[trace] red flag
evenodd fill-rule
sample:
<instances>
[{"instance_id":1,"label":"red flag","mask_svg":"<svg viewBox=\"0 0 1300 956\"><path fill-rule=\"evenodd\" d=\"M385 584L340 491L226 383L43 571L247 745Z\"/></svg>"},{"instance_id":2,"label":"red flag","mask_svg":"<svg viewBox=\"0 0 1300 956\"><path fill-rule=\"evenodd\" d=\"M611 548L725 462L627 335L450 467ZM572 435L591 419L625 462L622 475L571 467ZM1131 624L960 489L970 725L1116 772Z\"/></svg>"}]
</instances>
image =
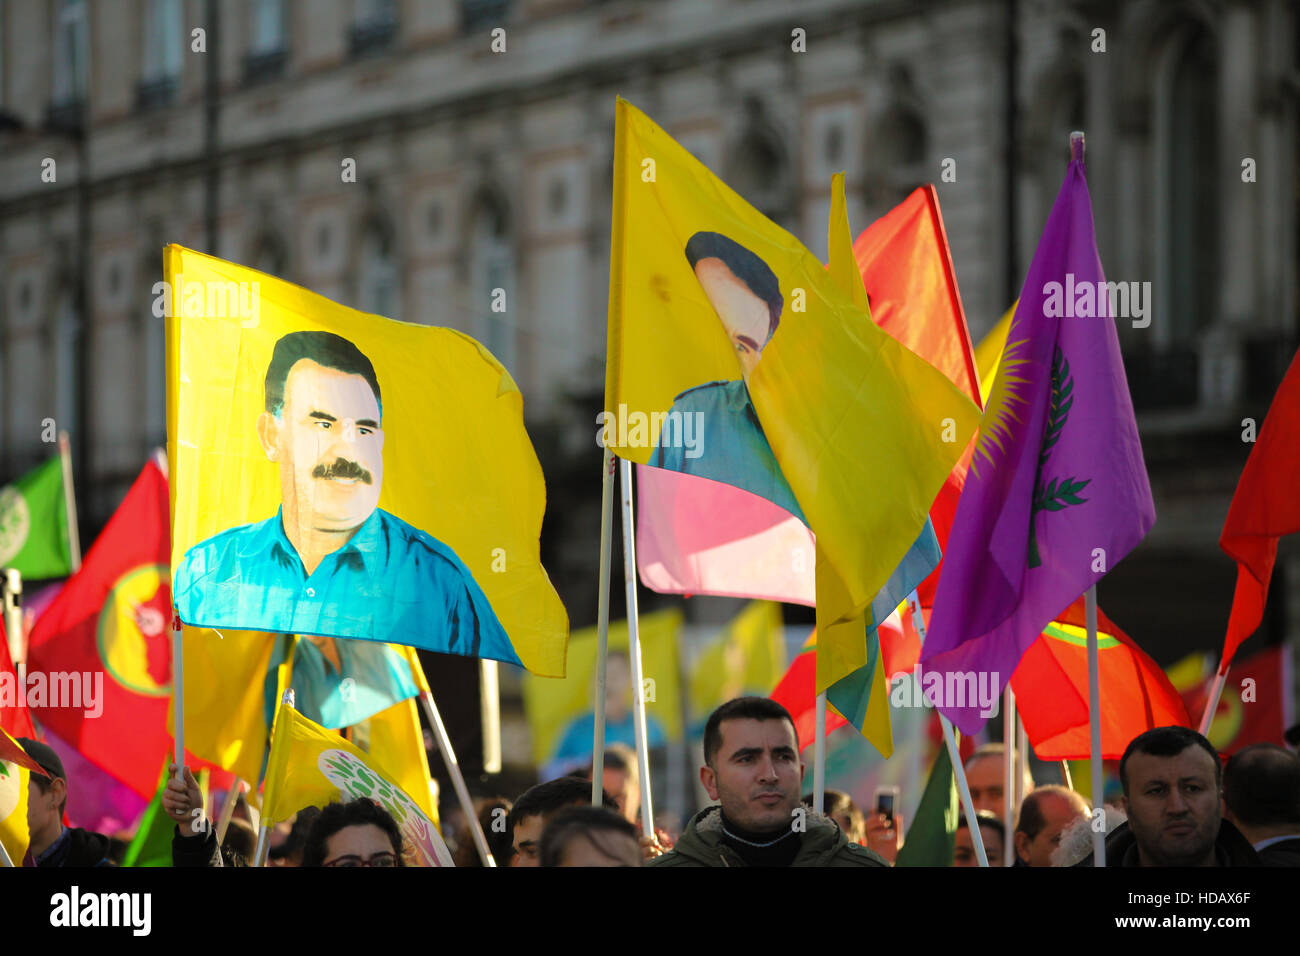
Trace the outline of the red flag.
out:
<instances>
[{"instance_id":1,"label":"red flag","mask_svg":"<svg viewBox=\"0 0 1300 956\"><path fill-rule=\"evenodd\" d=\"M36 734L28 709L25 704L24 696L20 691L17 673L9 651L6 631L2 620L0 620L0 729L15 737L35 738Z\"/></svg>"},{"instance_id":2,"label":"red flag","mask_svg":"<svg viewBox=\"0 0 1300 956\"><path fill-rule=\"evenodd\" d=\"M25 767L30 771L43 775L48 776L36 761L27 754L8 731L0 731L0 761L10 762Z\"/></svg>"},{"instance_id":3,"label":"red flag","mask_svg":"<svg viewBox=\"0 0 1300 956\"><path fill-rule=\"evenodd\" d=\"M47 676L45 701L28 700L38 720L92 762L148 800L156 792L159 769L173 745L166 723L171 687L170 623L171 619L169 505L167 479L153 459L145 467L87 555L82 566L35 625L31 635L28 662L30 696L33 673L42 672Z\"/></svg>"},{"instance_id":4,"label":"red flag","mask_svg":"<svg viewBox=\"0 0 1300 956\"><path fill-rule=\"evenodd\" d=\"M816 705L815 682L816 662L815 633L794 660L769 697L786 708L793 718L801 750L814 742L816 733ZM828 706L826 714L826 732L827 736L840 727L849 724L847 720Z\"/></svg>"},{"instance_id":5,"label":"red flag","mask_svg":"<svg viewBox=\"0 0 1300 956\"><path fill-rule=\"evenodd\" d=\"M1238 483L1220 539L1220 548L1238 563L1238 574L1219 672L1226 673L1240 644L1254 633L1261 622L1280 536L1300 531L1300 498L1295 489L1300 476L1300 355L1298 351L1276 393Z\"/></svg>"},{"instance_id":6,"label":"red flag","mask_svg":"<svg viewBox=\"0 0 1300 956\"><path fill-rule=\"evenodd\" d=\"M978 372L936 194L932 184L917 188L907 199L869 227L855 241L854 252L867 292L873 321L902 344L940 370L978 405L982 407ZM973 438L931 507L930 515L940 546L945 547L967 471L974 442ZM930 607L943 563L917 588L923 606Z\"/></svg>"},{"instance_id":7,"label":"red flag","mask_svg":"<svg viewBox=\"0 0 1300 956\"><path fill-rule=\"evenodd\" d=\"M1277 645L1232 664L1207 737L1219 752L1226 757L1251 744L1265 742L1285 745L1284 731L1292 723L1290 654L1287 645ZM1193 686L1180 689L1189 714L1202 715L1214 680L1211 676Z\"/></svg>"},{"instance_id":8,"label":"red flag","mask_svg":"<svg viewBox=\"0 0 1300 956\"><path fill-rule=\"evenodd\" d=\"M1079 597L1024 654L1011 680L1020 716L1036 755L1043 760L1086 759L1090 757L1089 693L1086 639L1085 598ZM1103 759L1119 759L1133 738L1150 729L1169 725L1192 726L1182 699L1162 669L1098 608L1098 654L1101 714L1101 746Z\"/></svg>"}]
</instances>

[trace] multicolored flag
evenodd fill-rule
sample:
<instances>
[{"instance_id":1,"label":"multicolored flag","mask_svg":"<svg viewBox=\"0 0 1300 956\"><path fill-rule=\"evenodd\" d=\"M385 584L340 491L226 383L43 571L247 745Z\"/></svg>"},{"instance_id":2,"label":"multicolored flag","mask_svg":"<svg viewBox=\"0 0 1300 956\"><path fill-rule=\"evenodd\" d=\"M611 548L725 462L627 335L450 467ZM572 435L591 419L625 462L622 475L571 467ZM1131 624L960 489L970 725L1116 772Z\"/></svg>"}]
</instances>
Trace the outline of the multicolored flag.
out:
<instances>
[{"instance_id":1,"label":"multicolored flag","mask_svg":"<svg viewBox=\"0 0 1300 956\"><path fill-rule=\"evenodd\" d=\"M272 826L311 806L324 807L331 802L367 798L380 804L393 816L407 843L413 847L420 866L453 866L450 854L437 828L414 799L394 782L397 774L380 763L374 754L367 754L337 734L307 719L289 705L281 705L276 720L265 782L263 822Z\"/></svg>"},{"instance_id":2,"label":"multicolored flag","mask_svg":"<svg viewBox=\"0 0 1300 956\"><path fill-rule=\"evenodd\" d=\"M0 841L14 867L21 866L27 851L30 839L27 817L30 772L44 773L39 766L8 733L0 729Z\"/></svg>"},{"instance_id":3,"label":"multicolored flag","mask_svg":"<svg viewBox=\"0 0 1300 956\"><path fill-rule=\"evenodd\" d=\"M547 675L563 675L567 615L540 562L538 538L546 500L542 472L522 423L522 396L506 369L478 342L454 330L396 322L358 312L268 275L173 245L166 249L169 447L171 457L174 599L181 621L192 626L411 644L425 649L502 660Z\"/></svg>"},{"instance_id":4,"label":"multicolored flag","mask_svg":"<svg viewBox=\"0 0 1300 956\"><path fill-rule=\"evenodd\" d=\"M804 522L817 537L818 618L853 624L853 637L819 680L829 684L866 664L864 615L927 525L928 509L975 428L976 408L945 376L876 327L797 239L767 220L639 111L620 98L617 107L610 311L605 412L601 415L603 444L629 460L722 481L767 499ZM820 581L832 573L839 581L824 597ZM944 420L953 422L953 442L941 441Z\"/></svg>"},{"instance_id":5,"label":"multicolored flag","mask_svg":"<svg viewBox=\"0 0 1300 956\"><path fill-rule=\"evenodd\" d=\"M1300 352L1296 353L1273 399L1236 488L1220 539L1220 548L1238 563L1238 574L1219 672L1226 673L1240 644L1256 631L1262 619L1280 536L1300 531L1300 497L1295 490L1300 470Z\"/></svg>"},{"instance_id":6,"label":"multicolored flag","mask_svg":"<svg viewBox=\"0 0 1300 956\"><path fill-rule=\"evenodd\" d=\"M693 731L701 734L709 715L722 703L741 696L765 696L777 683L784 672L786 660L781 611L779 604L763 601L752 601L735 617L695 660L689 678L689 703Z\"/></svg>"},{"instance_id":7,"label":"multicolored flag","mask_svg":"<svg viewBox=\"0 0 1300 956\"><path fill-rule=\"evenodd\" d=\"M1085 603L1081 596L1051 625L1023 656L1010 681L1016 696L1017 711L1037 757L1042 760L1077 760L1090 758L1089 698ZM1097 627L1100 701L1102 759L1119 759L1133 738L1157 726L1192 726L1182 698L1159 666L1139 646L1098 608Z\"/></svg>"},{"instance_id":8,"label":"multicolored flag","mask_svg":"<svg viewBox=\"0 0 1300 956\"><path fill-rule=\"evenodd\" d=\"M63 576L71 573L74 567L73 548L70 540L63 458L57 453L47 461L0 490L0 567L17 569L24 578L35 580Z\"/></svg>"},{"instance_id":9,"label":"multicolored flag","mask_svg":"<svg viewBox=\"0 0 1300 956\"><path fill-rule=\"evenodd\" d=\"M522 688L525 710L531 733L533 762L540 770L541 779L550 779L588 763L592 757L598 628L592 627L573 632L570 639L567 677L559 680L525 675ZM683 729L679 645L683 616L676 608L639 615L638 623L646 710L647 741L650 749L681 738ZM629 654L627 621L609 622L605 692L605 742L635 746L633 695L635 691Z\"/></svg>"},{"instance_id":10,"label":"multicolored flag","mask_svg":"<svg viewBox=\"0 0 1300 956\"><path fill-rule=\"evenodd\" d=\"M1230 756L1249 744L1265 742L1285 745L1285 730L1295 722L1291 654L1288 644L1280 644L1234 662L1229 671L1207 738L1222 755ZM1203 715L1214 680L1216 662L1210 653L1197 652L1166 669L1170 682L1181 694L1189 715Z\"/></svg>"},{"instance_id":11,"label":"multicolored flag","mask_svg":"<svg viewBox=\"0 0 1300 956\"><path fill-rule=\"evenodd\" d=\"M986 674L995 694L1005 686L1023 654L1065 607L1103 576L1141 540L1156 519L1096 242L1080 142L1045 228L1019 300L950 538L922 660L925 670L941 672L946 687ZM966 734L978 732L988 715L979 703L946 697L934 703Z\"/></svg>"},{"instance_id":12,"label":"multicolored flag","mask_svg":"<svg viewBox=\"0 0 1300 956\"><path fill-rule=\"evenodd\" d=\"M814 743L816 734L816 694L815 687L816 655L816 633L814 632L806 641L784 675L768 696L786 708L794 720L799 746L801 750ZM828 707L826 717L826 736L849 722L832 708Z\"/></svg>"}]
</instances>

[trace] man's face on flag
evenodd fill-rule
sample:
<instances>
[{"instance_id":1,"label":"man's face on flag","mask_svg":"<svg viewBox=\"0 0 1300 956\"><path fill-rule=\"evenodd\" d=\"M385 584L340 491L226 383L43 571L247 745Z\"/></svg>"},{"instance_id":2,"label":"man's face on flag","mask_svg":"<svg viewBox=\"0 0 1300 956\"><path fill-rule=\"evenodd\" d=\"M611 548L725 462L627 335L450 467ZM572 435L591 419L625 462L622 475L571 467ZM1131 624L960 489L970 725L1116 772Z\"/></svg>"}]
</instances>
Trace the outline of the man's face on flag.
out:
<instances>
[{"instance_id":1,"label":"man's face on flag","mask_svg":"<svg viewBox=\"0 0 1300 956\"><path fill-rule=\"evenodd\" d=\"M294 363L286 380L283 407L279 416L264 411L259 418L259 436L269 459L280 463L282 500L286 519L319 531L345 531L355 529L373 513L379 501L383 471L383 431L380 425L380 409L373 389L363 376L328 368L306 358Z\"/></svg>"},{"instance_id":2,"label":"man's face on flag","mask_svg":"<svg viewBox=\"0 0 1300 956\"><path fill-rule=\"evenodd\" d=\"M757 295L719 258L705 258L698 261L695 267L696 276L726 331L740 363L743 379L747 382L760 357L769 335L770 315L767 303Z\"/></svg>"},{"instance_id":3,"label":"man's face on flag","mask_svg":"<svg viewBox=\"0 0 1300 956\"><path fill-rule=\"evenodd\" d=\"M801 804L801 785L804 768L798 754L797 736L791 722L781 719L734 718L720 723L721 744L711 765L701 769L701 780L711 799L719 801L728 819L743 828L758 831L770 831L793 823L792 811Z\"/></svg>"},{"instance_id":4,"label":"man's face on flag","mask_svg":"<svg viewBox=\"0 0 1300 956\"><path fill-rule=\"evenodd\" d=\"M1217 785L1213 757L1199 746L1191 745L1178 754L1169 758L1134 751L1126 762L1128 821L1145 865L1166 866L1200 865L1213 851L1221 823L1221 796Z\"/></svg>"}]
</instances>

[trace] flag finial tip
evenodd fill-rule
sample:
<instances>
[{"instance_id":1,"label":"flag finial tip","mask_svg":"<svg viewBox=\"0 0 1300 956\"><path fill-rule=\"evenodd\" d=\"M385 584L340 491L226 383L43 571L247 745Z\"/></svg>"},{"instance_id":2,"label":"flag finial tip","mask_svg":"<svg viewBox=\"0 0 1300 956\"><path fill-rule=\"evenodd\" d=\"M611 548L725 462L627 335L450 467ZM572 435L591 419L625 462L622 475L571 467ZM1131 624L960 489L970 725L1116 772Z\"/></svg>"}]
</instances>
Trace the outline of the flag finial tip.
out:
<instances>
[{"instance_id":1,"label":"flag finial tip","mask_svg":"<svg viewBox=\"0 0 1300 956\"><path fill-rule=\"evenodd\" d=\"M1085 148L1085 135L1083 131L1077 130L1070 133L1071 161L1083 160Z\"/></svg>"}]
</instances>

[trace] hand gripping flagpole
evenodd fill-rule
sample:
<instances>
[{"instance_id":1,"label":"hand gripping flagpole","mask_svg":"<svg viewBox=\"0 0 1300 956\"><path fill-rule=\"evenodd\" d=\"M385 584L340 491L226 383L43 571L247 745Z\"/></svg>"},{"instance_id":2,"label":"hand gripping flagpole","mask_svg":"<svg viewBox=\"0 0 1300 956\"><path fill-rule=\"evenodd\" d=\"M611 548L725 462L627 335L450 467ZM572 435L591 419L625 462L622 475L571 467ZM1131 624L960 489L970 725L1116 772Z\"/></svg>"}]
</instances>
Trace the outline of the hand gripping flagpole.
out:
<instances>
[{"instance_id":1,"label":"hand gripping flagpole","mask_svg":"<svg viewBox=\"0 0 1300 956\"><path fill-rule=\"evenodd\" d=\"M639 769L639 782L641 798L642 836L655 837L646 722L644 683L637 608L637 573L635 553L635 533L633 503L632 465L627 459L619 458L620 467L624 555L624 566L629 648L633 676L635 732Z\"/></svg>"},{"instance_id":2,"label":"hand gripping flagpole","mask_svg":"<svg viewBox=\"0 0 1300 956\"><path fill-rule=\"evenodd\" d=\"M601 806L603 802L603 776L605 741L605 716L606 672L608 649L609 597L611 584L613 488L616 457L608 447L604 447L602 455L602 487L601 526L597 630L598 635L595 697L593 704L592 806Z\"/></svg>"},{"instance_id":3,"label":"hand gripping flagpole","mask_svg":"<svg viewBox=\"0 0 1300 956\"><path fill-rule=\"evenodd\" d=\"M1102 867L1106 865L1105 851L1104 800L1102 776L1099 688L1099 667L1097 629L1097 605L1095 584L1085 592L1089 687L1090 741L1090 770L1093 811L1094 818L1091 823L1094 860L1094 866ZM1101 814L1102 827L1098 828L1097 814Z\"/></svg>"},{"instance_id":4,"label":"hand gripping flagpole","mask_svg":"<svg viewBox=\"0 0 1300 956\"><path fill-rule=\"evenodd\" d=\"M956 780L965 816L979 866L988 868L989 864L981 832L976 822L977 818L959 749L951 722L943 713L939 712L940 719L945 741ZM908 599L914 628L923 646L927 630L917 591L913 589Z\"/></svg>"}]
</instances>

